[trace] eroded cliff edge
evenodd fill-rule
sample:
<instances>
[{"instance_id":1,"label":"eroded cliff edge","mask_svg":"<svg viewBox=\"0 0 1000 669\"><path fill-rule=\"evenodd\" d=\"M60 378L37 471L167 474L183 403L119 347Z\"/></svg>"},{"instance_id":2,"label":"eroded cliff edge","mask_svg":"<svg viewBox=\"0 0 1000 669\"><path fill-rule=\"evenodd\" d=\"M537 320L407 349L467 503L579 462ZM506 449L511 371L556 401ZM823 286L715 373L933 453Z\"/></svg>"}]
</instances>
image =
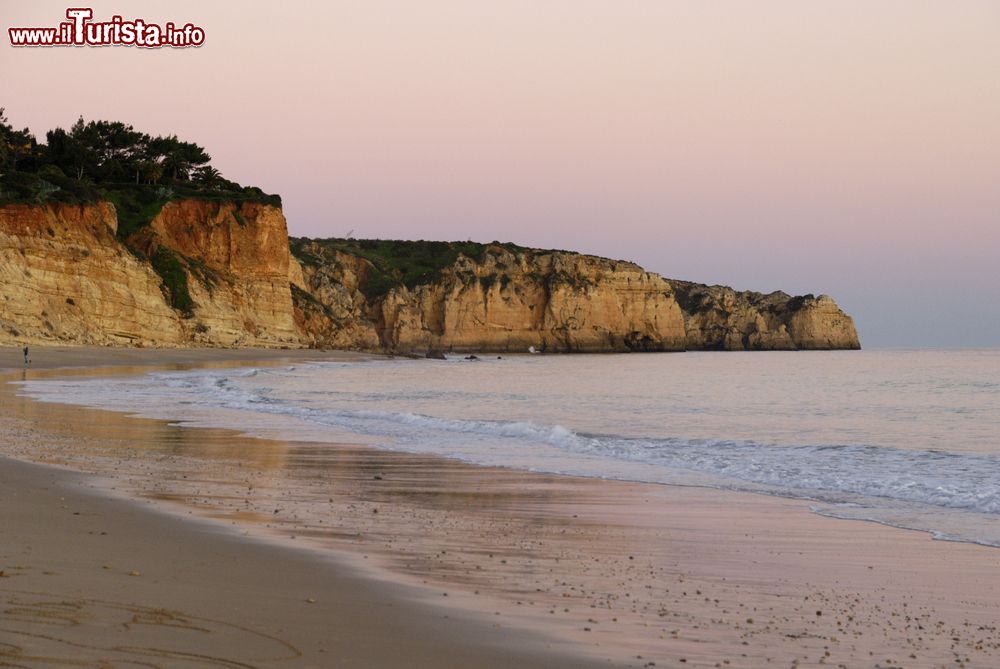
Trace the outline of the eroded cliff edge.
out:
<instances>
[{"instance_id":1,"label":"eroded cliff edge","mask_svg":"<svg viewBox=\"0 0 1000 669\"><path fill-rule=\"evenodd\" d=\"M858 349L860 345L853 321L828 296L790 296L780 292L766 295L665 279L632 263L561 251L545 251L501 244L292 239L292 251L302 266L305 285L295 290L296 318L314 346L346 347L362 341L362 347L407 353L433 349L458 352L539 350L561 352L637 351Z\"/></svg>"},{"instance_id":2,"label":"eroded cliff edge","mask_svg":"<svg viewBox=\"0 0 1000 669\"><path fill-rule=\"evenodd\" d=\"M9 205L0 207L0 280L3 284L0 299L0 336L6 341L42 341L51 340L91 344L124 344L136 341L174 343L181 341L181 328L175 313L167 305L160 292L161 280L150 267L129 253L116 239L117 221L112 204L101 203L87 206L65 204L35 205Z\"/></svg>"},{"instance_id":3,"label":"eroded cliff edge","mask_svg":"<svg viewBox=\"0 0 1000 669\"><path fill-rule=\"evenodd\" d=\"M860 342L852 319L839 308L832 298L826 295L791 296L780 291L767 294L745 291L737 291L725 286L710 286L677 280L670 280L685 316L687 347L691 350L815 350L860 349Z\"/></svg>"},{"instance_id":4,"label":"eroded cliff edge","mask_svg":"<svg viewBox=\"0 0 1000 669\"><path fill-rule=\"evenodd\" d=\"M665 279L632 263L561 251L545 251L502 244L291 239L280 207L270 203L191 198L166 202L142 225L123 236L113 204L0 204L0 342L61 342L111 345L314 346L416 354L432 349L460 352L525 352L529 347L550 352L824 349L860 348L853 322L829 297L766 295Z\"/></svg>"},{"instance_id":5,"label":"eroded cliff edge","mask_svg":"<svg viewBox=\"0 0 1000 669\"><path fill-rule=\"evenodd\" d=\"M166 203L148 225L129 237L128 245L154 261L164 253L175 258L186 276L190 305L181 310L188 338L194 342L230 346L275 346L299 344L302 338L294 319L289 277L293 261L289 253L286 221L279 207L253 202L221 202L184 200Z\"/></svg>"},{"instance_id":6,"label":"eroded cliff edge","mask_svg":"<svg viewBox=\"0 0 1000 669\"><path fill-rule=\"evenodd\" d=\"M306 290L296 292L296 305L303 328L319 345L345 346L344 322L355 328L350 336L390 351L411 352L433 349L468 352L481 351L495 352L536 350L565 352L640 351L675 351L685 349L684 318L668 283L634 264L572 253L511 249L503 245L464 245L464 251L442 242L372 242L395 253L427 257L427 262L415 268L424 272L414 278L407 264L402 277L392 277L377 261L349 252L351 245L297 239L292 245L303 267Z\"/></svg>"},{"instance_id":7,"label":"eroded cliff edge","mask_svg":"<svg viewBox=\"0 0 1000 669\"><path fill-rule=\"evenodd\" d=\"M9 204L0 206L0 279L4 288L0 301L0 342L60 342L103 345L302 346L302 335L295 324L289 282L290 261L285 220L279 207L257 203L184 200L165 203L148 224L125 240L120 238L115 207L111 203L79 204Z\"/></svg>"}]
</instances>

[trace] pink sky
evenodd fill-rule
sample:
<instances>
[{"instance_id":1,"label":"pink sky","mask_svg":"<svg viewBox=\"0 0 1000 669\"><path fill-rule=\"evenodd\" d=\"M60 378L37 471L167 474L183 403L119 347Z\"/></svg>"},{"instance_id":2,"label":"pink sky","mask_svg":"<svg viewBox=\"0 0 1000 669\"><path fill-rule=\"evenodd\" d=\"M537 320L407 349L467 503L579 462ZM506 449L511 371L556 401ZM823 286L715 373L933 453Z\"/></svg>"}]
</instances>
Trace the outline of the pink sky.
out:
<instances>
[{"instance_id":1,"label":"pink sky","mask_svg":"<svg viewBox=\"0 0 1000 669\"><path fill-rule=\"evenodd\" d=\"M831 293L856 319L867 345L1000 345L1000 32L1000 3L891 1L781 2L554 1L452 2L139 2L90 2L98 19L113 15L201 25L208 36L200 49L75 48L13 49L3 34L0 56L0 101L14 124L36 131L72 124L76 117L121 119L151 133L174 133L206 146L225 176L281 194L293 235L499 240L632 259L664 275L752 289ZM53 26L63 18L67 3L0 1L2 26Z\"/></svg>"}]
</instances>

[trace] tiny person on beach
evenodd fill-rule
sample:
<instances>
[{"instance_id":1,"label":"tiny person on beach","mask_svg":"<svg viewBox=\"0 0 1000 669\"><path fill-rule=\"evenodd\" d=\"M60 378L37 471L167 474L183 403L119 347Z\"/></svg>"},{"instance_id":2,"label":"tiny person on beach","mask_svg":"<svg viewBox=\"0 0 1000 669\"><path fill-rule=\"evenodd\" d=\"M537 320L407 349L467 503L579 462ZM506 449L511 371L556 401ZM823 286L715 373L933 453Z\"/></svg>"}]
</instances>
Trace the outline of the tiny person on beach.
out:
<instances>
[{"instance_id":1,"label":"tiny person on beach","mask_svg":"<svg viewBox=\"0 0 1000 669\"><path fill-rule=\"evenodd\" d=\"M29 364L29 350L28 346L25 346L23 350L24 358L24 364L27 365Z\"/></svg>"}]
</instances>

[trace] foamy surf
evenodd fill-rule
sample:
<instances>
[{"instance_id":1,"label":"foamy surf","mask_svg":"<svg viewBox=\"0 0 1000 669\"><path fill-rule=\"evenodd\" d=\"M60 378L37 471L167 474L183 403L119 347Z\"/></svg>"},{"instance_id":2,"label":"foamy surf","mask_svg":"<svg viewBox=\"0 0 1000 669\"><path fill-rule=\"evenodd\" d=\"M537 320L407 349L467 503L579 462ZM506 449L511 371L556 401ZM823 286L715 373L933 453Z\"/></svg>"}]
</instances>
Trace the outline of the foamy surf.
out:
<instances>
[{"instance_id":1,"label":"foamy surf","mask_svg":"<svg viewBox=\"0 0 1000 669\"><path fill-rule=\"evenodd\" d=\"M386 361L301 365L286 368L160 372L132 378L28 381L21 391L37 400L79 404L193 425L232 428L252 434L322 442L357 434L359 440L382 448L456 458L471 463L553 473L671 484L702 485L816 500L818 513L926 530L940 537L1000 546L1000 449L989 449L990 407L996 405L1000 387L975 376L984 359L968 361L971 379L949 380L950 404L941 407L935 418L961 416L965 433L954 433L954 451L937 448L941 437L927 418L922 448L907 437L913 430L897 415L907 401L916 406L942 401L941 378L927 378L924 383L892 384L891 373L850 377L842 372L829 379L825 393L810 384L808 371L792 376L757 375L764 383L744 406L715 407L710 385L690 393L680 410L668 385L660 397L634 389L656 387L660 365L677 374L676 356L588 356L576 358L517 358L483 364L444 364L421 361ZM739 360L754 372L783 358L750 355ZM791 416L797 399L789 383L812 395L802 416ZM762 394L769 397L774 418L762 417L756 407ZM884 406L886 393L908 395L898 405ZM712 371L717 361L709 356L690 356ZM869 402L850 403L845 395L869 394ZM782 387L767 387L768 378L781 379ZM910 361L884 354L898 366Z\"/></svg>"}]
</instances>

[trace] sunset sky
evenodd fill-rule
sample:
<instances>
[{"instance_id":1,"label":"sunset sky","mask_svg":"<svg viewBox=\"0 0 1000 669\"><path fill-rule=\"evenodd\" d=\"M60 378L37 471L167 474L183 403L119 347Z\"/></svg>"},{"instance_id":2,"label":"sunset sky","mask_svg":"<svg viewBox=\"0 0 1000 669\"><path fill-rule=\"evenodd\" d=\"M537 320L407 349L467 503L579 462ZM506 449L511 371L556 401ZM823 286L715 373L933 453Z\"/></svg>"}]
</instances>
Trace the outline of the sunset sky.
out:
<instances>
[{"instance_id":1,"label":"sunset sky","mask_svg":"<svg viewBox=\"0 0 1000 669\"><path fill-rule=\"evenodd\" d=\"M855 318L865 346L1000 346L1000 2L848 1L634 2L574 0L287 2L87 2L100 20L115 14L157 22L193 23L205 28L205 46L183 50L110 47L14 49L6 37L7 26L54 26L64 19L67 2L0 0L0 103L13 124L37 132L72 124L78 116L126 121L149 133L173 133L206 147L225 176L281 194L292 235L497 240L631 259L663 275L754 290L829 293Z\"/></svg>"}]
</instances>

